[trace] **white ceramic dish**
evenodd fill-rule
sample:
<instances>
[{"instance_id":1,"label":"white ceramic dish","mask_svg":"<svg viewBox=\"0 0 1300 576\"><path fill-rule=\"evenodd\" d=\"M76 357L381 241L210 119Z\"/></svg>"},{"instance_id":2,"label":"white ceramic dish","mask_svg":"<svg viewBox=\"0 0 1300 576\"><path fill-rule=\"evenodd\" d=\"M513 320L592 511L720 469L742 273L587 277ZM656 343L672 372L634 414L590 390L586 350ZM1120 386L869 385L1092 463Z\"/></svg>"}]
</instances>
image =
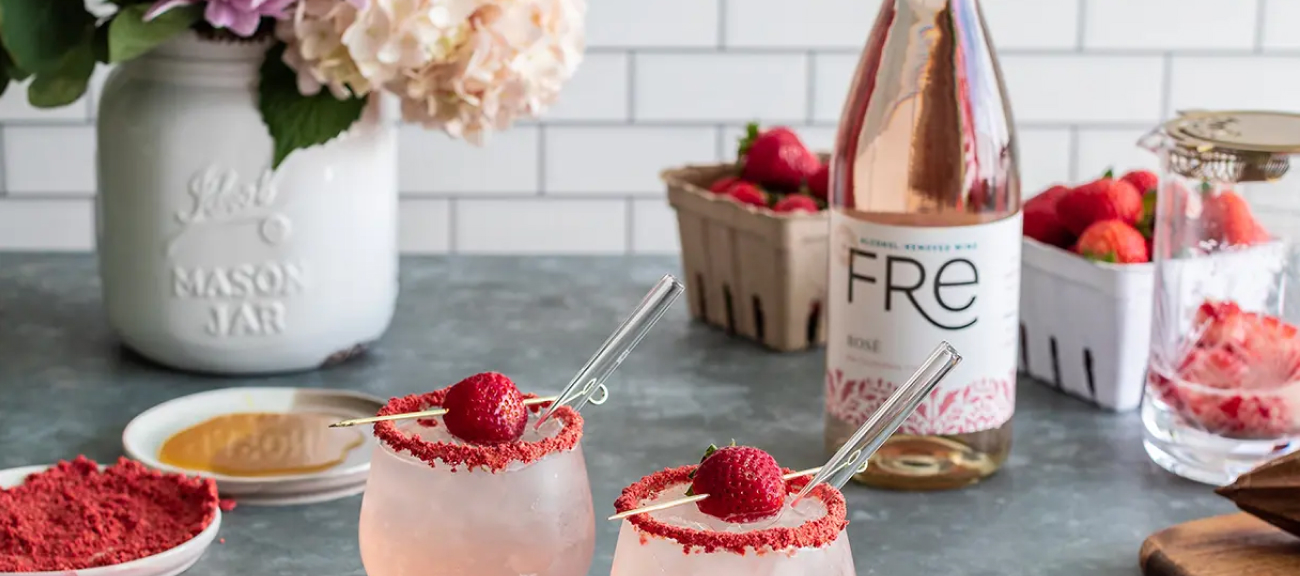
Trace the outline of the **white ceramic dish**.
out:
<instances>
[{"instance_id":1,"label":"white ceramic dish","mask_svg":"<svg viewBox=\"0 0 1300 576\"><path fill-rule=\"evenodd\" d=\"M165 402L143 412L129 423L123 433L124 450L130 457L156 469L214 478L223 497L233 498L239 504L278 506L323 502L363 492L375 441L368 427L358 427L364 438L363 444L351 450L343 462L323 472L251 478L230 476L174 467L160 462L157 457L164 442L174 434L211 418L226 414L244 412L309 412L332 414L344 419L372 416L386 403L378 397L350 391L319 389L240 387L202 392Z\"/></svg>"},{"instance_id":2,"label":"white ceramic dish","mask_svg":"<svg viewBox=\"0 0 1300 576\"><path fill-rule=\"evenodd\" d=\"M79 570L11 573L0 572L0 576L175 576L184 572L196 563L218 534L222 517L218 509L210 524L196 536L174 548L157 554L121 564ZM29 475L49 469L48 464L0 470L0 488L9 488L22 484Z\"/></svg>"}]
</instances>

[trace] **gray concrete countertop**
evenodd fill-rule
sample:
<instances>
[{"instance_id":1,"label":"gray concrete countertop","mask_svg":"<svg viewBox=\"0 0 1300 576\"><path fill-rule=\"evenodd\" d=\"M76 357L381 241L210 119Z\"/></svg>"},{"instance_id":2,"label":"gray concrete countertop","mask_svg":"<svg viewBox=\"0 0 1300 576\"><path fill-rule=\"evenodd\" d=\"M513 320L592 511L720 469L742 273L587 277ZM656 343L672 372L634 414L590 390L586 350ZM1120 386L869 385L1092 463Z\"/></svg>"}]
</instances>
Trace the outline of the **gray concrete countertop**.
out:
<instances>
[{"instance_id":1,"label":"gray concrete countertop","mask_svg":"<svg viewBox=\"0 0 1300 576\"><path fill-rule=\"evenodd\" d=\"M0 468L49 462L82 454L105 461L121 455L120 432L133 415L168 399L216 387L263 385L355 389L386 397L436 389L477 371L496 370L510 375L526 389L557 392L661 274L679 269L671 258L437 258L404 260L401 297L392 330L371 355L334 369L285 377L234 379L189 376L150 366L119 349L102 319L94 260L85 256L0 256ZM946 493L891 493L849 486L850 535L859 575L1032 576L1137 575L1137 551L1146 534L1179 522L1234 510L1207 487L1177 479L1149 463L1142 449L1138 416L1104 413L1024 379L1020 385L1013 454L1005 470L979 486ZM610 402L587 410L585 448L598 516L604 517L621 488L649 472L694 461L708 443L736 440L768 449L782 464L799 469L822 462L822 352L778 355L689 321L684 301L677 304L612 378ZM356 533L360 496L329 503L287 508L240 507L226 515L219 543L188 573L198 576L362 575ZM591 576L608 575L618 525L598 519L598 543Z\"/></svg>"}]
</instances>

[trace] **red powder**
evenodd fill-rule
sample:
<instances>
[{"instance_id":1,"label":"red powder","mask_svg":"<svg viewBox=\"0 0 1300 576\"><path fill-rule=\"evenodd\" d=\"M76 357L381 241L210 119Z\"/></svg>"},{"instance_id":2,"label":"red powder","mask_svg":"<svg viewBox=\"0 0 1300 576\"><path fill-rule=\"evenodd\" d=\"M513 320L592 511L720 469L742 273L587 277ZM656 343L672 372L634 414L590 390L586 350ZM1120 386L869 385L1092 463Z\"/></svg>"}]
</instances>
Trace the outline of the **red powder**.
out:
<instances>
[{"instance_id":1,"label":"red powder","mask_svg":"<svg viewBox=\"0 0 1300 576\"><path fill-rule=\"evenodd\" d=\"M497 473L512 463L530 464L550 454L574 449L581 437L583 428L583 418L569 406L562 406L553 413L564 425L558 435L533 442L514 442L497 445L472 445L425 441L417 435L413 436L399 430L393 421L382 421L374 425L374 435L397 453L405 451L432 467L446 463L454 473L460 467L471 469L478 467ZM377 414L381 416L422 411L441 406L450 387L433 392L391 399ZM532 412L537 412L550 404L529 405ZM536 394L522 394L525 399L537 398Z\"/></svg>"},{"instance_id":2,"label":"red powder","mask_svg":"<svg viewBox=\"0 0 1300 576\"><path fill-rule=\"evenodd\" d=\"M218 504L219 508L224 512L228 512L235 509L237 506L237 502L232 499L221 499Z\"/></svg>"},{"instance_id":3,"label":"red powder","mask_svg":"<svg viewBox=\"0 0 1300 576\"><path fill-rule=\"evenodd\" d=\"M113 466L101 471L95 462L79 455L73 462L62 461L48 470L30 476L19 486L0 490L0 572L62 571L114 565L154 555L178 546L202 532L213 520L217 512L218 493L214 480L151 471L139 463L122 458Z\"/></svg>"},{"instance_id":4,"label":"red powder","mask_svg":"<svg viewBox=\"0 0 1300 576\"><path fill-rule=\"evenodd\" d=\"M684 554L699 551L710 553L724 551L743 555L747 553L763 554L767 552L822 547L834 541L848 524L846 517L846 504L842 493L823 483L815 488L808 495L822 501L828 511L823 517L793 528L782 527L739 533L709 531L671 525L655 519L649 514L640 514L627 518L639 531L643 542L648 534L682 543ZM687 483L696 465L663 470L644 478L625 489L615 503L616 510L620 513L635 509L671 486ZM787 494L795 494L811 480L807 477L800 477L787 482ZM786 474L794 471L789 469L783 469Z\"/></svg>"}]
</instances>

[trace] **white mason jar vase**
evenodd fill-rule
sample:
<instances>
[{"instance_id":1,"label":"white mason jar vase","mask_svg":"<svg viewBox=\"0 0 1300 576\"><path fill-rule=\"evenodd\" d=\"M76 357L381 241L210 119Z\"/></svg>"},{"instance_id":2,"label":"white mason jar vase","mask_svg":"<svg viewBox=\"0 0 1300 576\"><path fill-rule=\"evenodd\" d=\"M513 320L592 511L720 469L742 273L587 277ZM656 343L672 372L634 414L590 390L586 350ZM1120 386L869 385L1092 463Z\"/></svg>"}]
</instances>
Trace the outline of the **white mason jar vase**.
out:
<instances>
[{"instance_id":1,"label":"white mason jar vase","mask_svg":"<svg viewBox=\"0 0 1300 576\"><path fill-rule=\"evenodd\" d=\"M380 337L390 323L397 293L397 162L395 128L374 100L363 118L346 133L323 145L296 151L272 171L272 140L258 112L257 81L268 44L212 42L190 34L118 67L107 80L99 103L97 239L103 294L109 322L126 345L149 359L180 369L227 374L267 373L311 369L345 359Z\"/></svg>"}]
</instances>

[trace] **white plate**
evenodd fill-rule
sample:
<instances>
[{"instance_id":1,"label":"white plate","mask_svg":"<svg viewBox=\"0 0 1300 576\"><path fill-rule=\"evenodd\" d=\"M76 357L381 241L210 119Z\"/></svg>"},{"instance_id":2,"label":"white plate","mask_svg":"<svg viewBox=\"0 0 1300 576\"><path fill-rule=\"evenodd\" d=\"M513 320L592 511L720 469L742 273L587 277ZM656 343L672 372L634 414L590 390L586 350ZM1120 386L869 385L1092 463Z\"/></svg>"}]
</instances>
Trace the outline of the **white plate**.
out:
<instances>
[{"instance_id":1,"label":"white plate","mask_svg":"<svg viewBox=\"0 0 1300 576\"><path fill-rule=\"evenodd\" d=\"M196 536L174 548L157 554L121 564L70 571L59 571L8 573L0 572L0 576L175 576L182 573L196 563L218 534L222 516L218 509L210 524ZM49 469L45 466L30 466L0 470L0 488L9 488L22 484L29 475Z\"/></svg>"},{"instance_id":2,"label":"white plate","mask_svg":"<svg viewBox=\"0 0 1300 576\"><path fill-rule=\"evenodd\" d=\"M241 387L215 390L191 395L165 402L147 410L131 421L123 431L123 446L128 456L156 469L213 478L223 496L235 499L239 504L260 505L289 505L322 502L363 492L375 440L367 427L358 427L364 438L363 444L349 451L345 460L335 467L316 473L249 478L237 477L175 467L160 462L157 457L164 442L178 432L220 415L244 412L310 412L336 415L341 419L374 416L386 402L377 397L350 391L290 388Z\"/></svg>"}]
</instances>

